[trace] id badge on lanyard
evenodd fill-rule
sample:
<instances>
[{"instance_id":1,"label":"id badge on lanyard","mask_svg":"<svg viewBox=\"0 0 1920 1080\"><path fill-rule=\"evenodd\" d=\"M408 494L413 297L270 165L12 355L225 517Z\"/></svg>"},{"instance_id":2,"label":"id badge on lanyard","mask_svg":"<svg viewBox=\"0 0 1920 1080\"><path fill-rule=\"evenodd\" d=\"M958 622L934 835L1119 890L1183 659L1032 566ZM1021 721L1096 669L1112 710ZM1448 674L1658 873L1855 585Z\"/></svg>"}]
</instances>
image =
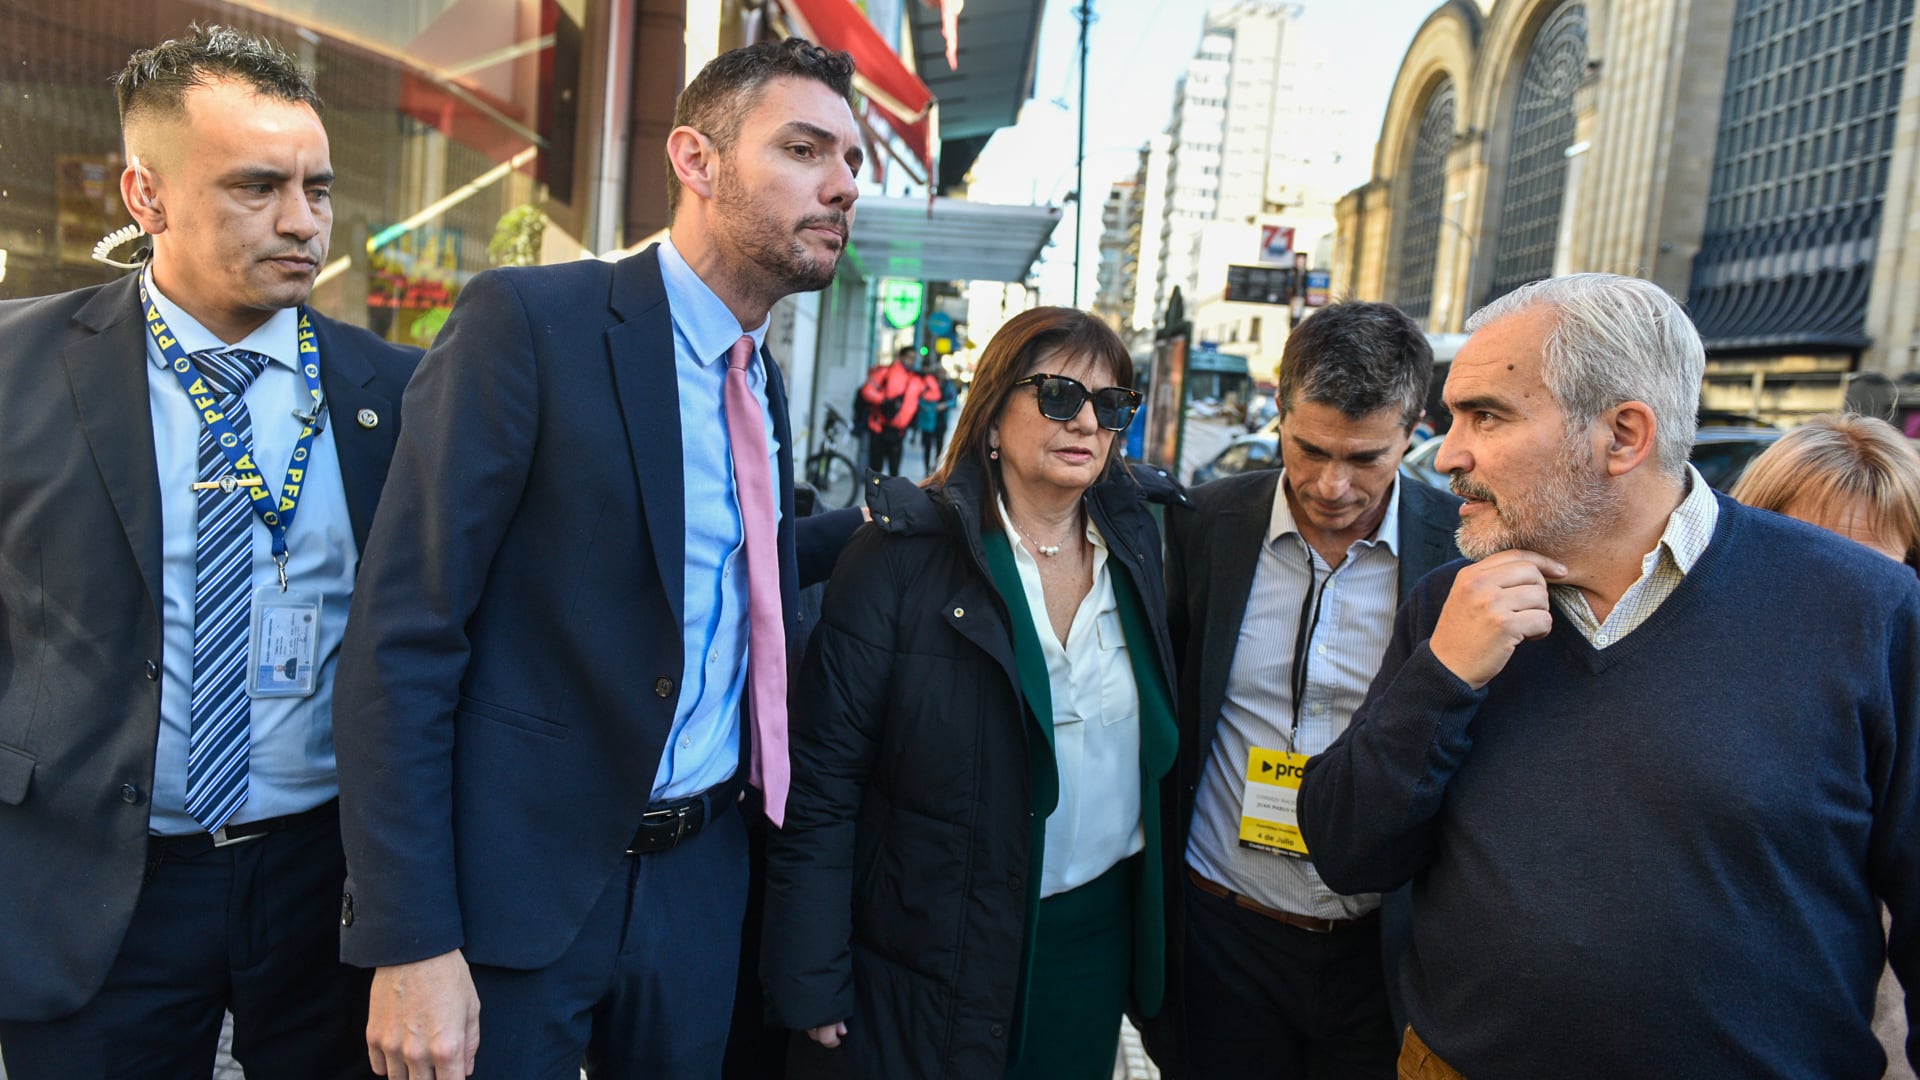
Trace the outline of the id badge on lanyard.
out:
<instances>
[{"instance_id":1,"label":"id badge on lanyard","mask_svg":"<svg viewBox=\"0 0 1920 1080\"><path fill-rule=\"evenodd\" d=\"M307 697L316 689L321 597L317 593L301 590L284 590L270 585L254 590L250 633L247 690L251 698Z\"/></svg>"},{"instance_id":2,"label":"id badge on lanyard","mask_svg":"<svg viewBox=\"0 0 1920 1080\"><path fill-rule=\"evenodd\" d=\"M279 578L278 585L253 590L246 686L252 698L307 697L316 689L321 599L317 592L292 589L287 575L288 541L315 440L322 427L323 403L318 344L308 312L299 310L299 367L309 390L311 412L294 414L302 425L277 503L271 496L252 457L251 441L241 437L218 407L221 396L206 382L151 300L143 274L139 288L145 322L168 367L182 387L233 471L215 484L225 497L244 496L272 538L272 552Z\"/></svg>"},{"instance_id":3,"label":"id badge on lanyard","mask_svg":"<svg viewBox=\"0 0 1920 1080\"><path fill-rule=\"evenodd\" d=\"M1299 858L1308 857L1307 846L1299 828L1297 807L1299 787L1309 755L1254 747L1250 748L1238 841L1241 847L1273 854Z\"/></svg>"},{"instance_id":4,"label":"id badge on lanyard","mask_svg":"<svg viewBox=\"0 0 1920 1080\"><path fill-rule=\"evenodd\" d=\"M1299 827L1297 804L1300 784L1310 755L1251 746L1247 765L1238 840L1242 848L1294 858L1308 858L1308 848ZM1308 668L1311 657L1310 643L1319 624L1320 604L1327 579L1316 581L1314 554L1303 538L1299 539L1309 578L1295 634L1291 692L1294 713L1290 729L1297 737L1300 707L1309 689Z\"/></svg>"}]
</instances>

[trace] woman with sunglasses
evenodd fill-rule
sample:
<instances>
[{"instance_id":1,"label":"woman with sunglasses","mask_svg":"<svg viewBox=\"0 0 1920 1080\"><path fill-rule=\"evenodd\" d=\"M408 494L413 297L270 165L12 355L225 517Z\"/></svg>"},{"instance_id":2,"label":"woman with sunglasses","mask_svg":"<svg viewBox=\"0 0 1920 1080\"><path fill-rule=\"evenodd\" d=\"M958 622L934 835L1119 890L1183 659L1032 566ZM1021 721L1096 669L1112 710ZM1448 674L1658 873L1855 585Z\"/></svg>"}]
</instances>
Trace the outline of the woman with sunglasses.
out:
<instances>
[{"instance_id":1,"label":"woman with sunglasses","mask_svg":"<svg viewBox=\"0 0 1920 1080\"><path fill-rule=\"evenodd\" d=\"M834 1050L846 1075L881 1078L1108 1080L1124 1007L1153 1017L1168 994L1163 911L1180 859L1161 839L1172 836L1176 742L1158 529L1143 503L1148 489L1119 460L1119 441L1140 403L1127 350L1108 326L1079 310L1043 307L1014 317L986 347L942 468L919 487L897 478L871 481L872 520L842 553L795 693L786 826L770 838L763 971L775 1020ZM1154 470L1140 470L1166 502L1185 498Z\"/></svg>"}]
</instances>

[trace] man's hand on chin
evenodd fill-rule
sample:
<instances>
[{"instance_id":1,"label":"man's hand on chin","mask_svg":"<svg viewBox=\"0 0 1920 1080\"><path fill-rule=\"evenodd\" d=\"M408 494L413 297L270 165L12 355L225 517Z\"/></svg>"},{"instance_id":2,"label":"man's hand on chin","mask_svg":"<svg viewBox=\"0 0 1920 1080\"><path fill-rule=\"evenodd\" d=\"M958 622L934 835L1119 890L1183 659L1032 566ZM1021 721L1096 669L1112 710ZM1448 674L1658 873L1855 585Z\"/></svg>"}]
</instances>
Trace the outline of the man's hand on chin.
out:
<instances>
[{"instance_id":1,"label":"man's hand on chin","mask_svg":"<svg viewBox=\"0 0 1920 1080\"><path fill-rule=\"evenodd\" d=\"M366 1039L372 1071L391 1080L462 1080L472 1074L479 1040L479 1000L463 955L456 950L425 960L377 969L372 984Z\"/></svg>"},{"instance_id":2,"label":"man's hand on chin","mask_svg":"<svg viewBox=\"0 0 1920 1080\"><path fill-rule=\"evenodd\" d=\"M1566 567L1552 559L1523 549L1506 550L1463 568L1456 577L1429 642L1434 657L1474 690L1481 688L1503 669L1520 642L1548 635L1553 624L1548 585L1566 576Z\"/></svg>"}]
</instances>

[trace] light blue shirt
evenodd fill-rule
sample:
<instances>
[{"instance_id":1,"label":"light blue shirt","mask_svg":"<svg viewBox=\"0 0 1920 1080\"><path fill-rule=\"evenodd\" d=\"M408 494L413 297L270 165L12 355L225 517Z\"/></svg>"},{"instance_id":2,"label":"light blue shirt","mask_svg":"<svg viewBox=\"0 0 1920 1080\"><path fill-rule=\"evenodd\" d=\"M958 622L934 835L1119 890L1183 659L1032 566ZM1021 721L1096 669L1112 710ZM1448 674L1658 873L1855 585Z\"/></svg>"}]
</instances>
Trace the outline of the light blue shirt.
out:
<instances>
[{"instance_id":1,"label":"light blue shirt","mask_svg":"<svg viewBox=\"0 0 1920 1080\"><path fill-rule=\"evenodd\" d=\"M747 667L748 633L748 585L742 525L723 399L728 353L743 334L752 338L756 355L749 367L749 383L764 415L770 467L776 477L778 448L766 399L766 378L759 356L769 324L745 331L725 303L696 274L669 240L659 245L659 260L672 318L681 425L686 529L685 579L682 633L685 652L677 708L652 788L654 800L686 797L726 781L740 767L740 718ZM776 478L773 513L780 520Z\"/></svg>"},{"instance_id":2,"label":"light blue shirt","mask_svg":"<svg viewBox=\"0 0 1920 1080\"><path fill-rule=\"evenodd\" d=\"M1202 772L1187 852L1188 864L1207 878L1267 906L1296 914L1329 919L1355 919L1378 907L1378 895L1341 896L1325 886L1311 862L1242 847L1239 840L1250 749L1319 754L1345 730L1364 699L1390 641L1396 615L1399 575L1399 478L1386 493L1386 514L1372 537L1353 541L1336 568L1305 541L1290 510L1284 472L1276 485L1268 527L1238 635L1213 742ZM1306 657L1306 680L1300 703L1293 700L1292 665L1297 650ZM1300 612L1312 589L1319 614L1303 628ZM1303 629L1309 637L1303 650L1295 648Z\"/></svg>"},{"instance_id":3,"label":"light blue shirt","mask_svg":"<svg viewBox=\"0 0 1920 1080\"><path fill-rule=\"evenodd\" d=\"M358 555L341 478L331 416L316 438L289 539L289 585L321 596L317 691L308 698L263 698L251 702L248 796L229 821L236 824L305 811L336 797L337 787L331 721L332 686ZM148 383L163 526L161 715L149 829L174 836L203 831L184 810L189 740L196 568L198 445L201 419L149 333L147 337ZM267 355L272 361L243 396L252 420L254 457L263 478L277 498L301 427L291 414L312 401L297 364L298 312L282 309L235 347ZM160 294L149 273L146 284L163 320L187 352L226 347L224 342ZM279 588L269 532L252 513L252 586ZM243 490L227 497L246 500Z\"/></svg>"}]
</instances>

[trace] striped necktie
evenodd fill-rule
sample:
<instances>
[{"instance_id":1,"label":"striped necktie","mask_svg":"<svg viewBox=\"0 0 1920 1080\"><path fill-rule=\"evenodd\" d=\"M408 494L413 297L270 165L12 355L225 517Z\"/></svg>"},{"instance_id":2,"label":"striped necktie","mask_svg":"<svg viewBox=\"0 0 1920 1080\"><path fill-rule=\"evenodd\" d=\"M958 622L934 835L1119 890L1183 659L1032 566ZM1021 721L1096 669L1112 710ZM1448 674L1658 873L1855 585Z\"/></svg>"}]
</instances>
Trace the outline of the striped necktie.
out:
<instances>
[{"instance_id":1,"label":"striped necktie","mask_svg":"<svg viewBox=\"0 0 1920 1080\"><path fill-rule=\"evenodd\" d=\"M246 692L245 665L247 661L252 571L252 501L245 487L228 493L216 488L197 492L196 585L194 599L193 691L191 696L186 811L210 833L220 828L248 796L250 702ZM241 350L207 350L190 357L208 384L221 395L220 407L245 447L251 451L251 421L242 395L269 362L266 356ZM230 464L203 422L198 439L198 480L216 480L232 471Z\"/></svg>"}]
</instances>

